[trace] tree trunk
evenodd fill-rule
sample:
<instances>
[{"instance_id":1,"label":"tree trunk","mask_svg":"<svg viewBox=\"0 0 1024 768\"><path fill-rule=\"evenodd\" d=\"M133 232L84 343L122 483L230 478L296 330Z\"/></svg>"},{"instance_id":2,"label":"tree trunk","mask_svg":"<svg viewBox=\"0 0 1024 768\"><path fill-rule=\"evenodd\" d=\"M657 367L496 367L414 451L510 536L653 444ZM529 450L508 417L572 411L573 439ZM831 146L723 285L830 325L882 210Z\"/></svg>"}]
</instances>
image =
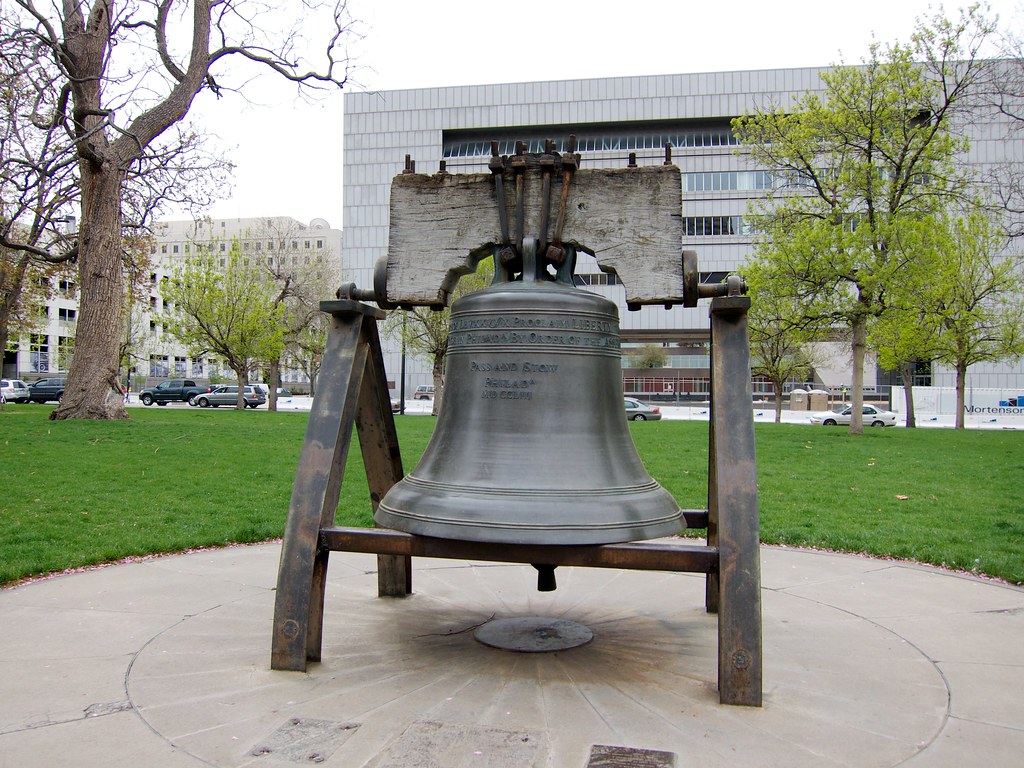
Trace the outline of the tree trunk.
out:
<instances>
[{"instance_id":1,"label":"tree trunk","mask_svg":"<svg viewBox=\"0 0 1024 768\"><path fill-rule=\"evenodd\" d=\"M235 370L238 389L236 401L236 409L241 410L245 409L244 389L247 382L247 375L248 371L245 367L240 370Z\"/></svg>"},{"instance_id":2,"label":"tree trunk","mask_svg":"<svg viewBox=\"0 0 1024 768\"><path fill-rule=\"evenodd\" d=\"M783 394L784 382L780 380L773 380L772 384L773 384L775 415L775 423L781 423L782 408L783 400Z\"/></svg>"},{"instance_id":3,"label":"tree trunk","mask_svg":"<svg viewBox=\"0 0 1024 768\"><path fill-rule=\"evenodd\" d=\"M268 385L269 389L267 396L268 411L277 411L277 400L278 396L277 391L280 384L280 359L274 359L268 365Z\"/></svg>"},{"instance_id":4,"label":"tree trunk","mask_svg":"<svg viewBox=\"0 0 1024 768\"><path fill-rule=\"evenodd\" d=\"M0 266L0 322L0 357L7 346L10 335L10 326L11 320L20 303L23 292L25 275L31 258L27 255L22 255L15 261L4 261ZM21 372L16 370L14 376L20 376Z\"/></svg>"},{"instance_id":5,"label":"tree trunk","mask_svg":"<svg viewBox=\"0 0 1024 768\"><path fill-rule=\"evenodd\" d=\"M849 433L859 435L863 434L864 369L867 329L867 318L863 315L858 315L853 322L852 331L852 383L851 418Z\"/></svg>"},{"instance_id":6,"label":"tree trunk","mask_svg":"<svg viewBox=\"0 0 1024 768\"><path fill-rule=\"evenodd\" d=\"M443 395L444 379L444 355L435 355L432 367L432 375L434 386L434 394L432 406L432 415L437 416L439 412Z\"/></svg>"},{"instance_id":7,"label":"tree trunk","mask_svg":"<svg viewBox=\"0 0 1024 768\"><path fill-rule=\"evenodd\" d=\"M966 365L958 362L956 366L956 406L955 429L965 430L965 397Z\"/></svg>"},{"instance_id":8,"label":"tree trunk","mask_svg":"<svg viewBox=\"0 0 1024 768\"><path fill-rule=\"evenodd\" d=\"M121 214L120 207L122 174L116 163L108 161L98 167L87 160L81 164L82 184L82 224L79 233L78 277L81 297L74 355L62 401L50 415L51 420L79 418L92 419L127 419L118 379L119 345L121 310L124 296L121 239Z\"/></svg>"},{"instance_id":9,"label":"tree trunk","mask_svg":"<svg viewBox=\"0 0 1024 768\"><path fill-rule=\"evenodd\" d=\"M909 428L916 428L916 415L914 406L913 389L913 364L908 362L903 362L900 367L901 378L904 386L906 417L905 426Z\"/></svg>"}]
</instances>

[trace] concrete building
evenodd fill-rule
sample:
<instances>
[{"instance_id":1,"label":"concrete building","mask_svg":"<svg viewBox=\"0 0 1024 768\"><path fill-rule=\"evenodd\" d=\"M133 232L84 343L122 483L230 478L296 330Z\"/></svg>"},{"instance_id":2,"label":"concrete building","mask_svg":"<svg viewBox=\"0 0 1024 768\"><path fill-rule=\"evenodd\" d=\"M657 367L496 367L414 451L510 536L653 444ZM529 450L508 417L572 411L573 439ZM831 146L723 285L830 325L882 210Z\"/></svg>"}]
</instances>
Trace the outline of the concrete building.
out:
<instances>
[{"instance_id":1,"label":"concrete building","mask_svg":"<svg viewBox=\"0 0 1024 768\"><path fill-rule=\"evenodd\" d=\"M337 276L341 271L342 233L323 219L313 219L308 225L288 217L249 218L167 221L156 223L151 256L151 269L141 302L132 319L133 389L170 377L187 377L207 381L213 376L233 379L235 375L218 360L193 356L173 339L164 335L160 319L165 307L160 285L189 257L210 256L224 264L235 241L244 259L284 269L301 267L321 258L331 263L330 271ZM61 277L45 310L44 325L39 331L19 340L18 349L9 351L4 355L3 375L31 381L67 371L73 353L79 297L71 272ZM308 378L298 365L289 365L286 360L282 372L282 383L299 389L308 384Z\"/></svg>"},{"instance_id":2,"label":"concrete building","mask_svg":"<svg viewBox=\"0 0 1024 768\"><path fill-rule=\"evenodd\" d=\"M501 154L512 154L515 140L525 141L537 152L545 139L553 139L559 152L570 133L577 134L583 167L625 167L628 153L635 152L638 164L662 164L665 141L672 144L672 159L682 172L684 247L697 250L703 279L717 282L723 274L736 270L751 252L752 233L743 220L749 202L773 182L768 173L753 167L739 152L729 124L732 118L773 102L785 107L801 92L822 90L821 68L807 68L462 86L344 94L344 205L343 224L347 277L364 287L371 287L373 263L388 251L389 185L409 154L419 173L435 173L443 159L448 173L486 172L491 140L499 141ZM639 312L627 312L622 288L592 265L581 265L582 281L592 290L619 302L624 355L632 343L653 342L666 345L671 367L700 379L707 367L708 309L644 307ZM981 166L1008 161L1024 162L1024 139L1007 140L1006 124L991 123L966 126L972 143L968 162ZM970 369L971 386L1024 388L1024 365L986 364ZM842 356L820 369L813 384L836 388L850 383L849 362ZM407 361L407 392L431 380L426 361ZM397 344L386 341L386 367L392 379L401 368ZM953 372L935 367L927 384L952 386ZM866 386L875 383L873 370L865 370Z\"/></svg>"}]
</instances>

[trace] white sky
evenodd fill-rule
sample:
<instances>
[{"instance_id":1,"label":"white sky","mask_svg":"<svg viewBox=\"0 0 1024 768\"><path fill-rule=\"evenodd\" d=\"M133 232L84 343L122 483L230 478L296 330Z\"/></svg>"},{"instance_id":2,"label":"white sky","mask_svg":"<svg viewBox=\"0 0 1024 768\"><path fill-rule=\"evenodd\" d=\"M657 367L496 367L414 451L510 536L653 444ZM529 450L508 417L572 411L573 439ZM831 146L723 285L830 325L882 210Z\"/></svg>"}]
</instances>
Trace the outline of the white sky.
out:
<instances>
[{"instance_id":1,"label":"white sky","mask_svg":"<svg viewBox=\"0 0 1024 768\"><path fill-rule=\"evenodd\" d=\"M364 91L542 80L814 66L861 62L871 42L908 42L916 19L938 5L924 0L858 0L849 3L830 0L735 0L720 2L685 0L586 1L524 0L492 4L484 0L349 0L349 10L364 38L348 46L357 66L348 89ZM208 212L216 218L286 215L307 222L318 217L342 227L342 93L321 94L311 101L296 98L294 88L265 76L245 91L249 104L236 95L216 102L206 93L193 106L192 119L217 137L227 156L236 164L232 195ZM990 0L1003 28L1024 29L1023 0ZM952 17L958 5L946 4Z\"/></svg>"}]
</instances>

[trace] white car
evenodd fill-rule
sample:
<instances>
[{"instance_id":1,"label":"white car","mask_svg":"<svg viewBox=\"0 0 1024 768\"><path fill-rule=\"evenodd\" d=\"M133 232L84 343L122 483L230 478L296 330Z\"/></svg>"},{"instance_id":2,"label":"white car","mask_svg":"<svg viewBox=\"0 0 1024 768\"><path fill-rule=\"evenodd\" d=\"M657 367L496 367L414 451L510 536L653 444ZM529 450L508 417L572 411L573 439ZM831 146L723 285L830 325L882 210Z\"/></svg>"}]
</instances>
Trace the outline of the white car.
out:
<instances>
[{"instance_id":1,"label":"white car","mask_svg":"<svg viewBox=\"0 0 1024 768\"><path fill-rule=\"evenodd\" d=\"M862 406L863 425L879 427L896 425L897 415L890 411L881 409L871 405ZM852 404L832 412L815 413L810 416L810 423L815 424L821 424L826 426L849 425L851 421Z\"/></svg>"},{"instance_id":2,"label":"white car","mask_svg":"<svg viewBox=\"0 0 1024 768\"><path fill-rule=\"evenodd\" d=\"M30 391L27 384L23 381L15 379L2 379L0 382L0 391L5 402L28 403L30 400Z\"/></svg>"}]
</instances>

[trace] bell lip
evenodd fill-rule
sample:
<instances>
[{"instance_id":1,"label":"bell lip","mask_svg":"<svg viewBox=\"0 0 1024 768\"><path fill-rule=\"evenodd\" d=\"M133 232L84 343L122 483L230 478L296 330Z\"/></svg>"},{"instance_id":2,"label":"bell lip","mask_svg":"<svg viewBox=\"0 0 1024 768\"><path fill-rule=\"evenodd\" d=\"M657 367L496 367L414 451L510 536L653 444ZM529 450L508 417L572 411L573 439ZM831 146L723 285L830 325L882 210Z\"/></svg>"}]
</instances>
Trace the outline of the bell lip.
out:
<instances>
[{"instance_id":1,"label":"bell lip","mask_svg":"<svg viewBox=\"0 0 1024 768\"><path fill-rule=\"evenodd\" d=\"M682 515L663 521L649 521L642 525L619 525L602 527L591 524L575 526L566 525L526 528L509 525L504 527L472 521L454 522L392 514L380 508L374 518L378 526L417 535L450 540L502 544L558 546L581 546L624 543L662 538L681 534L687 528Z\"/></svg>"},{"instance_id":2,"label":"bell lip","mask_svg":"<svg viewBox=\"0 0 1024 768\"><path fill-rule=\"evenodd\" d=\"M598 496L621 496L627 498L634 498L642 494L658 495L659 491L674 501L673 497L655 480L648 476L648 482L616 486L568 488L563 485L549 488L528 488L490 485L484 486L435 481L416 476L414 472L406 475L394 488L406 489L413 487L416 493L425 497L437 492L438 497L450 498L453 493L464 498L474 496L482 498L494 497L503 499L540 497L562 499L561 503L576 504ZM388 494L381 500L381 506L386 505ZM676 510L681 511L680 506L676 504Z\"/></svg>"},{"instance_id":3,"label":"bell lip","mask_svg":"<svg viewBox=\"0 0 1024 768\"><path fill-rule=\"evenodd\" d=\"M627 488L578 490L536 490L456 487L443 483L426 482L407 476L382 498L374 516L375 523L384 527L435 538L495 543L541 545L586 545L620 543L652 539L679 534L686 529L685 518L674 498L656 482ZM603 521L597 510L621 511L632 505L641 505L641 515L632 519L620 517ZM403 499L394 499L393 491L400 495L406 492L414 495L420 512L396 508L404 503ZM488 507L514 510L519 518L502 520L486 514ZM622 497L622 505L608 504L607 498ZM604 500L595 506L594 499Z\"/></svg>"}]
</instances>

